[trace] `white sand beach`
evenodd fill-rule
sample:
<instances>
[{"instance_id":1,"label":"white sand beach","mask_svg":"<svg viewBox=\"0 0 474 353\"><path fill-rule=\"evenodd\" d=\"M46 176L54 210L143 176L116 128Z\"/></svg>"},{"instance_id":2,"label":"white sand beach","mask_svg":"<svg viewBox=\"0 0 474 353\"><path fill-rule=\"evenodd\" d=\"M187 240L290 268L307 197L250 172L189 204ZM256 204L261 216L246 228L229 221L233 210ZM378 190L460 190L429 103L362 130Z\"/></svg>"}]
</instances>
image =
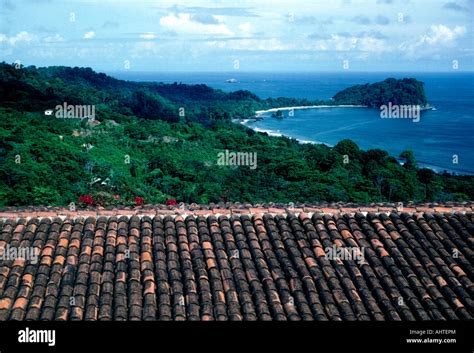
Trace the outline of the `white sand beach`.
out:
<instances>
[{"instance_id":1,"label":"white sand beach","mask_svg":"<svg viewBox=\"0 0 474 353\"><path fill-rule=\"evenodd\" d=\"M308 109L329 108L367 108L367 106L363 105L313 105L311 106L301 106L285 107L273 108L266 110L260 110L255 112L255 116L260 116L266 113L276 112L279 111L287 111L304 109Z\"/></svg>"}]
</instances>

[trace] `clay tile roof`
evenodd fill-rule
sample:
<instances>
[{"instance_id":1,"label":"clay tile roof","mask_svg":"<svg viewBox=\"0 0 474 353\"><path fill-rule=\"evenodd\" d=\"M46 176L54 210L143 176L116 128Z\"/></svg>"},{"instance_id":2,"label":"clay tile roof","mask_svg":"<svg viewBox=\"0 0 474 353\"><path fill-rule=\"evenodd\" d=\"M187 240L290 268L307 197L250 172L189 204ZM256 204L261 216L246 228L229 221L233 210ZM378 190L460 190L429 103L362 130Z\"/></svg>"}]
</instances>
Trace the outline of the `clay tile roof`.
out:
<instances>
[{"instance_id":1,"label":"clay tile roof","mask_svg":"<svg viewBox=\"0 0 474 353\"><path fill-rule=\"evenodd\" d=\"M356 208L352 205L304 205L289 209L285 204L243 206L232 205L189 210L159 209L155 212L135 210L101 212L79 211L64 218L61 210L30 214L13 210L0 213L0 247L4 249L0 265L0 320L233 320L290 320L363 320L472 320L474 316L474 220L470 205L431 208L417 205L398 210L389 205ZM11 252L19 249L32 251L21 257Z\"/></svg>"}]
</instances>

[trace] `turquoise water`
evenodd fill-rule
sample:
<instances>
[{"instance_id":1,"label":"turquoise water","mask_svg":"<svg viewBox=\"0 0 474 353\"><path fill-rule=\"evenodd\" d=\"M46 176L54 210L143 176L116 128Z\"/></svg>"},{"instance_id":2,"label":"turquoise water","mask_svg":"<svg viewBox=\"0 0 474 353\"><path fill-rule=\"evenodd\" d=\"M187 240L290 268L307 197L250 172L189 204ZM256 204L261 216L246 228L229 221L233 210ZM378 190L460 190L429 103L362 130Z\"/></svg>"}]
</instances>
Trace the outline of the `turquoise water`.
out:
<instances>
[{"instance_id":1,"label":"turquoise water","mask_svg":"<svg viewBox=\"0 0 474 353\"><path fill-rule=\"evenodd\" d=\"M261 97L289 97L315 99L330 99L337 91L353 85L379 81L389 77L403 78L412 77L425 82L425 89L429 101L437 110L423 112L419 123L408 119L381 119L377 109L355 108L329 108L294 111L294 116L281 119L269 117L259 121L248 121L246 125L259 131L266 131L272 134L289 136L303 141L320 142L332 145L343 139L348 138L354 141L363 149L378 148L386 150L396 158L403 150L409 149L413 151L420 164L440 171L445 170L465 174L474 174L474 156L472 152L474 139L474 73L338 73L245 73L241 72L221 73L145 73L124 72L111 74L118 78L141 81L149 81L195 83L205 83L212 87L228 91L247 89ZM225 83L229 78L235 78L238 83Z\"/></svg>"}]
</instances>

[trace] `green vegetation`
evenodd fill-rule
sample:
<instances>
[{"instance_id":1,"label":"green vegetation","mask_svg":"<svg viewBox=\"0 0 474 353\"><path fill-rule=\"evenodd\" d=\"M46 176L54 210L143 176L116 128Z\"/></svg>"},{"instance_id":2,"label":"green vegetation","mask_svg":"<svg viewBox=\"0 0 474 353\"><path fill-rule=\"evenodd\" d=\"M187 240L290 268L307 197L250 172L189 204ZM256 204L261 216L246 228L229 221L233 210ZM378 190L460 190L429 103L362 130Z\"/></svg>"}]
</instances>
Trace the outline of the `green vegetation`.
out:
<instances>
[{"instance_id":1,"label":"green vegetation","mask_svg":"<svg viewBox=\"0 0 474 353\"><path fill-rule=\"evenodd\" d=\"M439 175L427 169L418 169L413 154L408 151L402 155L407 162L403 166L382 150L361 151L353 141L343 140L333 148L322 145L300 144L294 140L282 137L272 137L230 122L230 118L251 116L255 110L279 106L314 104L308 101L282 98L263 100L246 91L227 93L202 85L164 84L149 84L120 81L87 69L56 67L41 69L30 67L17 70L10 65L0 63L0 205L66 205L72 202L88 203L86 195L92 195L95 202L105 204L129 204L146 203L164 203L169 198L182 202L208 203L226 200L245 202L350 201L364 203L375 201L465 200L474 198L474 178L465 176ZM61 119L43 114L45 110L65 103L95 105L96 121L82 119ZM258 153L258 167L254 170L244 167L217 166L217 154L225 150ZM179 114L182 107L186 114Z\"/></svg>"},{"instance_id":2,"label":"green vegetation","mask_svg":"<svg viewBox=\"0 0 474 353\"><path fill-rule=\"evenodd\" d=\"M280 98L262 100L251 92L242 90L229 93L213 89L203 84L197 85L150 83L141 83L118 80L101 73L97 73L89 68L51 67L38 69L33 66L16 69L11 65L0 63L0 105L20 111L36 112L52 109L57 105L66 102L72 105L95 105L98 119L104 119L111 114L119 114L153 120L162 120L170 122L198 122L210 127L220 122L229 122L231 118L247 118L254 115L256 110L295 105L309 105L319 103L302 99Z\"/></svg>"},{"instance_id":3,"label":"green vegetation","mask_svg":"<svg viewBox=\"0 0 474 353\"><path fill-rule=\"evenodd\" d=\"M333 97L334 101L344 104L365 105L369 107L374 107L378 108L382 105L386 105L390 102L397 105L419 105L424 108L428 103L424 90L423 83L415 79L411 79L407 78L398 80L393 78L389 78L383 81L371 84L357 85L350 87L339 92Z\"/></svg>"}]
</instances>

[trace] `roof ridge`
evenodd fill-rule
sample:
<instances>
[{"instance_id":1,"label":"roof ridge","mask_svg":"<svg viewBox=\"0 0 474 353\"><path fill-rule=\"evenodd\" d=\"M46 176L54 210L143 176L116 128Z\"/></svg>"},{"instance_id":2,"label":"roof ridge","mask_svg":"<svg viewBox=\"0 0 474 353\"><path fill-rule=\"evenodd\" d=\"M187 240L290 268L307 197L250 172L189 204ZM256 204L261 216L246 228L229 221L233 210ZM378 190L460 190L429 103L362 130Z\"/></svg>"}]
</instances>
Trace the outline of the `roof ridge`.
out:
<instances>
[{"instance_id":1,"label":"roof ridge","mask_svg":"<svg viewBox=\"0 0 474 353\"><path fill-rule=\"evenodd\" d=\"M462 207L458 206L448 207L423 207L356 207L322 208L309 207L297 208L217 208L206 210L192 210L184 208L164 209L118 208L110 210L102 209L93 210L87 209L70 210L65 208L61 209L44 211L16 210L15 209L4 212L0 212L0 219L16 218L31 218L58 217L62 219L73 217L104 217L137 216L142 217L147 216L151 217L160 216L179 216L186 217L190 215L195 216L220 216L224 215L231 216L254 215L262 214L279 215L299 214L304 213L312 215L315 214L352 214L361 213L365 215L369 213L379 214L404 213L414 214L431 213L469 213L473 211L473 207Z\"/></svg>"}]
</instances>

